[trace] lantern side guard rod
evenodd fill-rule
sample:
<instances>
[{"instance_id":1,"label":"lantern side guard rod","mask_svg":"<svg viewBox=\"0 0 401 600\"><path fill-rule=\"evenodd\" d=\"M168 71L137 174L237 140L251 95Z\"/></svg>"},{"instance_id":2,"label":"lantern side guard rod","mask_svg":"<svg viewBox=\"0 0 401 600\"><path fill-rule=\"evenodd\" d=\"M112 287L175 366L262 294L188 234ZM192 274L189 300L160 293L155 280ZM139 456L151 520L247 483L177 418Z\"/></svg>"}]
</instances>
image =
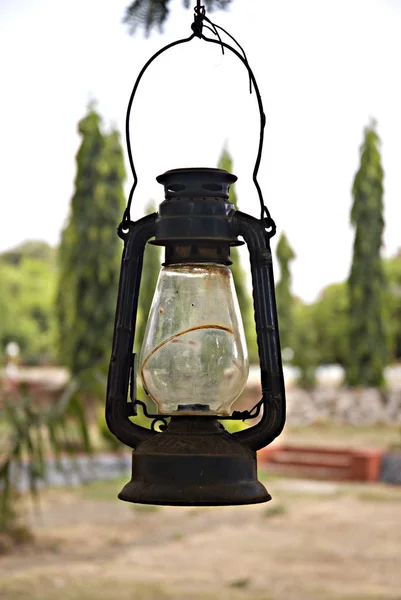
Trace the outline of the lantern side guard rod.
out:
<instances>
[{"instance_id":1,"label":"lantern side guard rod","mask_svg":"<svg viewBox=\"0 0 401 600\"><path fill-rule=\"evenodd\" d=\"M146 216L135 222L125 223L124 245L117 303L113 343L108 377L106 407L106 421L110 430L121 442L133 449L141 442L156 434L155 432L139 426L129 420L129 416L133 416L132 403L127 401L131 373L131 389L135 381L134 365L132 351L135 333L139 293L143 262L143 256L146 243L155 233L156 213Z\"/></svg>"},{"instance_id":2,"label":"lantern side guard rod","mask_svg":"<svg viewBox=\"0 0 401 600\"><path fill-rule=\"evenodd\" d=\"M264 202L262 191L257 178L262 155L266 120L261 96L257 82L244 51L232 35L222 28L214 24L206 17L204 7L198 2L195 8L195 17L192 26L193 33L189 37L177 40L165 46L159 50L145 63L136 80L129 99L126 116L125 129L128 157L134 181L129 194L126 208L124 212L122 221L118 228L119 235L123 238L123 232L130 220L130 210L134 192L137 186L138 180L133 158L130 138L129 127L132 106L140 82L145 72L155 59L168 50L174 47L191 41L196 37L209 43L218 44L224 53L224 49L231 51L242 63L247 70L250 80L250 92L252 92L252 84L256 95L260 118L260 128L258 148L255 165L253 171L253 182L256 188L261 208L261 218L270 238L275 235L276 226ZM210 23L214 29L209 28L219 39L212 39L202 34L203 21ZM222 40L219 35L217 29L221 30L237 44L243 54Z\"/></svg>"},{"instance_id":3,"label":"lantern side guard rod","mask_svg":"<svg viewBox=\"0 0 401 600\"><path fill-rule=\"evenodd\" d=\"M242 431L232 434L240 441L255 451L268 445L280 434L284 426L286 408L284 380L278 331L278 321L274 290L274 283L272 259L268 233L264 229L263 222L237 210L232 221L236 234L242 236L246 242L250 253L254 307L258 349L261 373L263 413L261 420L254 426Z\"/></svg>"}]
</instances>

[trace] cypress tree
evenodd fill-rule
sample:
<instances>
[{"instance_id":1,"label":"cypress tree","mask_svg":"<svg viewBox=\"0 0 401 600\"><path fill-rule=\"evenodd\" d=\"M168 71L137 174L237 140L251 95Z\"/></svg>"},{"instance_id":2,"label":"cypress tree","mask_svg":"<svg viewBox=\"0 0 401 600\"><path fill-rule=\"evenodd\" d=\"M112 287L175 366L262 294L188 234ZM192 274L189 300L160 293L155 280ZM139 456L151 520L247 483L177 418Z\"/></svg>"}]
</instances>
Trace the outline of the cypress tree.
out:
<instances>
[{"instance_id":1,"label":"cypress tree","mask_svg":"<svg viewBox=\"0 0 401 600\"><path fill-rule=\"evenodd\" d=\"M121 244L116 234L116 228L121 216L125 203L122 185L125 174L122 152L117 131L103 135L101 128L101 120L92 104L86 115L77 126L82 139L76 158L77 171L69 218L62 234L59 253L60 271L57 306L61 360L70 370L74 377L92 368L104 370L107 366L110 354L121 253Z\"/></svg>"},{"instance_id":2,"label":"cypress tree","mask_svg":"<svg viewBox=\"0 0 401 600\"><path fill-rule=\"evenodd\" d=\"M372 120L364 132L364 139L360 149L360 167L355 176L352 191L354 201L351 212L351 222L355 229L352 265L348 281L350 320L349 327L350 335L349 340L350 350L347 377L348 384L362 386L382 386L384 382L383 370L386 364L387 353L384 323L384 310L386 283L380 252L384 227L383 208L383 172L379 150L380 142L375 128L376 123Z\"/></svg>"},{"instance_id":3,"label":"cypress tree","mask_svg":"<svg viewBox=\"0 0 401 600\"><path fill-rule=\"evenodd\" d=\"M391 352L391 356L390 360L397 361L401 361L401 249L398 249L396 255L391 258L384 261L384 268L388 282L387 299L386 305L387 309L386 313L386 317L388 341L388 346Z\"/></svg>"},{"instance_id":4,"label":"cypress tree","mask_svg":"<svg viewBox=\"0 0 401 600\"><path fill-rule=\"evenodd\" d=\"M242 317L248 349L249 359L251 363L258 362L258 355L254 317L253 300L247 285L247 273L241 264L238 248L234 247L229 250L233 262L231 269ZM224 148L218 164L218 167L232 173L232 159L227 150ZM238 203L234 184L230 188L230 192L229 201L238 209Z\"/></svg>"},{"instance_id":5,"label":"cypress tree","mask_svg":"<svg viewBox=\"0 0 401 600\"><path fill-rule=\"evenodd\" d=\"M292 333L292 306L291 283L290 262L295 258L295 254L288 241L284 232L282 232L276 248L276 254L280 269L280 279L276 285L276 292L277 306L280 332L281 348L292 348L293 344Z\"/></svg>"},{"instance_id":6,"label":"cypress tree","mask_svg":"<svg viewBox=\"0 0 401 600\"><path fill-rule=\"evenodd\" d=\"M319 363L320 356L317 341L317 332L314 320L314 306L304 304L298 299L294 304L294 319L293 342L294 356L291 364L299 369L299 374L297 378L297 384L301 387L309 389L315 386L316 380L316 369Z\"/></svg>"}]
</instances>

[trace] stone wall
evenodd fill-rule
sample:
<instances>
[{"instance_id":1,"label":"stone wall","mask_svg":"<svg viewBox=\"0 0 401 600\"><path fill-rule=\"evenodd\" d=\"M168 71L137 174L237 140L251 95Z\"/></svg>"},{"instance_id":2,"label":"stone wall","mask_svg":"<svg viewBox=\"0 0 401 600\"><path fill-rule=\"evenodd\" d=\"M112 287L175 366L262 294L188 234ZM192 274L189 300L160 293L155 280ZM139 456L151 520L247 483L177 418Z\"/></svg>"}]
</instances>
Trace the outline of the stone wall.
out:
<instances>
[{"instance_id":1,"label":"stone wall","mask_svg":"<svg viewBox=\"0 0 401 600\"><path fill-rule=\"evenodd\" d=\"M291 425L307 425L317 422L328 421L353 425L401 424L401 390L393 390L382 392L376 389L354 389L327 387L318 387L313 390L309 391L290 386L287 390L287 423Z\"/></svg>"}]
</instances>

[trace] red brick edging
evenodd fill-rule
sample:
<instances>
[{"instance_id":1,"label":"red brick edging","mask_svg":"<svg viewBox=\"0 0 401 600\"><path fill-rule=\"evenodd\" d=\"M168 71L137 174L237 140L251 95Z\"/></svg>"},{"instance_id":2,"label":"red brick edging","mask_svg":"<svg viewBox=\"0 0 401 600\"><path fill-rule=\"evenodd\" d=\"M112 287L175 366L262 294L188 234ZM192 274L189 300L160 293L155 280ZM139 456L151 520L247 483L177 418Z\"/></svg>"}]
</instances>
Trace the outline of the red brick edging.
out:
<instances>
[{"instance_id":1,"label":"red brick edging","mask_svg":"<svg viewBox=\"0 0 401 600\"><path fill-rule=\"evenodd\" d=\"M267 465L272 472L280 474L298 476L305 476L310 478L346 481L375 482L379 480L380 467L383 450L357 450L308 446L293 446L286 444L280 445L276 444L257 451L259 465Z\"/></svg>"}]
</instances>

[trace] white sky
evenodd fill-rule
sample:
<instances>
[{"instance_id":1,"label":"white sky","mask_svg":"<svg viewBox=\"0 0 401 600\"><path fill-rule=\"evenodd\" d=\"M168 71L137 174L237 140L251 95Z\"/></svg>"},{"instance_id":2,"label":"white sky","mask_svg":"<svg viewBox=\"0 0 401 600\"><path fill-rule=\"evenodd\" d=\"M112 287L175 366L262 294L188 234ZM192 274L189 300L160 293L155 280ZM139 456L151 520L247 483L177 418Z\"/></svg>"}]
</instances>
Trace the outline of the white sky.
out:
<instances>
[{"instance_id":1,"label":"white sky","mask_svg":"<svg viewBox=\"0 0 401 600\"><path fill-rule=\"evenodd\" d=\"M359 162L359 147L370 116L377 118L385 173L385 256L393 255L401 244L401 154L401 0L234 0L230 11L208 15L235 36L244 47L259 84L267 117L265 147L259 177L267 204L280 231L284 229L298 257L293 266L293 291L305 300L312 301L325 285L347 278L351 258L353 234L349 226L352 181ZM182 10L181 0L172 0L172 12L162 35L130 37L121 21L129 0L0 0L0 252L26 239L43 239L56 244L68 212L75 173L75 155L80 141L75 129L91 97L95 97L106 124L114 123L123 133L126 107L131 88L143 63L162 45L190 34L191 12ZM145 76L133 108L130 133L140 182L134 197L133 218L140 217L149 198L162 201L162 189L154 178L167 169L188 166L215 166L225 140L233 157L240 210L259 216L258 202L251 176L258 142L258 115L255 95L249 96L246 70L234 56L222 55L217 46L196 40L157 59ZM127 193L132 180L128 172Z\"/></svg>"}]
</instances>

